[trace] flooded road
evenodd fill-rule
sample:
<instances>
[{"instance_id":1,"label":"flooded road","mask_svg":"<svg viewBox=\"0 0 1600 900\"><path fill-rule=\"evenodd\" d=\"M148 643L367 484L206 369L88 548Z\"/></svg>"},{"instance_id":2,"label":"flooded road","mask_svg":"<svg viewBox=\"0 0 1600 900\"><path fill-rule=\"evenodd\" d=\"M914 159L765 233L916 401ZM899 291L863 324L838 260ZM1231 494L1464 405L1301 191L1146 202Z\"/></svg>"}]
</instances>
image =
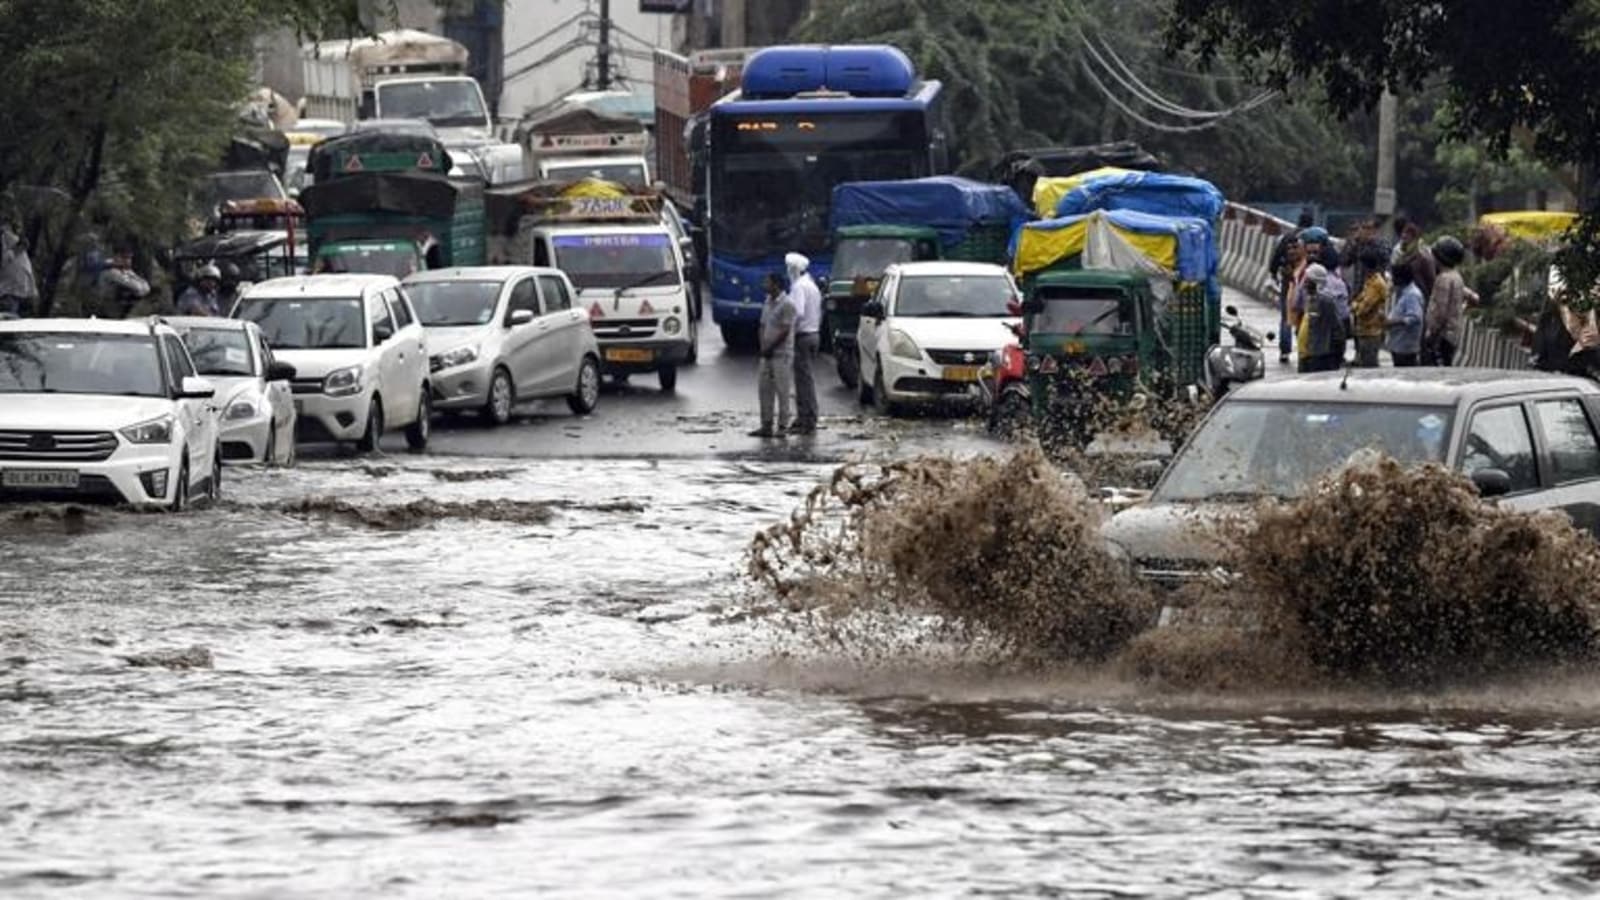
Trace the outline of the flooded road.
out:
<instances>
[{"instance_id":1,"label":"flooded road","mask_svg":"<svg viewBox=\"0 0 1600 900\"><path fill-rule=\"evenodd\" d=\"M886 659L870 665L801 654L772 624L729 615L744 600L739 558L754 531L784 515L831 466L745 459L581 462L396 457L312 463L293 473L235 472L226 508L166 518L93 510L83 517L5 512L0 539L0 897L178 897L866 896L1491 895L1592 890L1600 879L1600 813L1591 800L1600 765L1600 707L1589 684L1515 686L1456 696L1169 696L1091 674L1000 674L971 665ZM360 516L317 499L332 496L366 510L431 499L426 516Z\"/></svg>"}]
</instances>

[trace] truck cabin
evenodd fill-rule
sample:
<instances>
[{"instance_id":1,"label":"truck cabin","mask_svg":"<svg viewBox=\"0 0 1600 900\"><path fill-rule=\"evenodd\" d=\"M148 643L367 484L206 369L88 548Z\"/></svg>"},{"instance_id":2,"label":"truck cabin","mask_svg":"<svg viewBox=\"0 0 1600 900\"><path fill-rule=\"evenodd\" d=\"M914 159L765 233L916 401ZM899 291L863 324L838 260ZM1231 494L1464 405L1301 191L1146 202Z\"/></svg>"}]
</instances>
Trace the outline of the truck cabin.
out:
<instances>
[{"instance_id":1,"label":"truck cabin","mask_svg":"<svg viewBox=\"0 0 1600 900\"><path fill-rule=\"evenodd\" d=\"M871 297L889 266L902 262L937 260L942 258L937 232L930 228L897 226L850 226L837 230L835 237L833 263L829 274L828 293L832 299L854 298L862 302Z\"/></svg>"},{"instance_id":2,"label":"truck cabin","mask_svg":"<svg viewBox=\"0 0 1600 900\"><path fill-rule=\"evenodd\" d=\"M438 77L407 77L379 81L372 89L371 118L421 119L438 129L470 128L490 132L493 125L481 87L474 78L458 75L446 75Z\"/></svg>"}]
</instances>

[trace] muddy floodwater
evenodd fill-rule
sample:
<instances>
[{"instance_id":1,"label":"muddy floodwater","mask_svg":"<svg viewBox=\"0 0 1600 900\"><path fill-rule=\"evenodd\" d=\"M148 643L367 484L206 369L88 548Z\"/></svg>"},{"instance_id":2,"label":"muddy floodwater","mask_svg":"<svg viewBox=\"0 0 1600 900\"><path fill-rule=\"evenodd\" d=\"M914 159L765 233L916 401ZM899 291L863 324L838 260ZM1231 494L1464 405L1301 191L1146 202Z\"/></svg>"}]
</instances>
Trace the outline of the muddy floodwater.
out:
<instances>
[{"instance_id":1,"label":"muddy floodwater","mask_svg":"<svg viewBox=\"0 0 1600 900\"><path fill-rule=\"evenodd\" d=\"M1090 673L998 674L975 665L908 660L848 661L805 652L773 622L741 618L740 557L754 532L784 516L830 467L767 461L559 462L396 459L312 463L292 473L231 472L226 507L174 517L0 509L0 897L350 897L1515 896L1600 890L1600 699L1588 681L1518 683L1429 695L1355 693L1171 695Z\"/></svg>"}]
</instances>

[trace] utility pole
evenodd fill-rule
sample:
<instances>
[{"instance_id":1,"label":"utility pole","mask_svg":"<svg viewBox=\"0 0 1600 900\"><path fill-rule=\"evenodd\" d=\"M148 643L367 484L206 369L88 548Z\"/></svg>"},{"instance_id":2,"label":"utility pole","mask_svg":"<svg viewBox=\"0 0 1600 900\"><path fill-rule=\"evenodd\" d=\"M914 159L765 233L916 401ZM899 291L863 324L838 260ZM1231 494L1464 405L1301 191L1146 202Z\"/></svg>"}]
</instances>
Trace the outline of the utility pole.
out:
<instances>
[{"instance_id":1,"label":"utility pole","mask_svg":"<svg viewBox=\"0 0 1600 900\"><path fill-rule=\"evenodd\" d=\"M1390 91L1386 89L1379 100L1379 128L1376 185L1373 210L1376 216L1387 218L1393 216L1397 208L1396 178L1397 134L1397 97Z\"/></svg>"},{"instance_id":2,"label":"utility pole","mask_svg":"<svg viewBox=\"0 0 1600 900\"><path fill-rule=\"evenodd\" d=\"M611 0L600 0L599 24L597 58L597 90L606 91L611 88Z\"/></svg>"}]
</instances>

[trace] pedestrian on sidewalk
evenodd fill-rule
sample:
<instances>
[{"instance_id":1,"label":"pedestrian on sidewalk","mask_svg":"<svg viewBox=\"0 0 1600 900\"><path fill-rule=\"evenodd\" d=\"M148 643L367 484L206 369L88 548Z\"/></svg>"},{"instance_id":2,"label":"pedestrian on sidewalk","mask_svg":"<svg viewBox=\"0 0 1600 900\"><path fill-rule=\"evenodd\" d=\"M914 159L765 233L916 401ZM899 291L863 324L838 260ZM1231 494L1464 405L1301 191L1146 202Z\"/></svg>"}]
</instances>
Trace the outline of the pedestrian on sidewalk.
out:
<instances>
[{"instance_id":1,"label":"pedestrian on sidewalk","mask_svg":"<svg viewBox=\"0 0 1600 900\"><path fill-rule=\"evenodd\" d=\"M1360 292L1352 304L1356 345L1356 366L1363 368L1377 368L1387 326L1387 316L1390 304L1390 285L1385 273L1386 261L1391 254L1388 248L1376 243L1370 243L1362 248L1357 265L1367 273Z\"/></svg>"},{"instance_id":2,"label":"pedestrian on sidewalk","mask_svg":"<svg viewBox=\"0 0 1600 900\"><path fill-rule=\"evenodd\" d=\"M808 272L809 260L799 253L789 253L785 258L790 284L789 296L796 310L793 362L793 378L796 401L796 418L789 432L804 435L816 433L818 422L818 405L814 373L815 361L819 351L823 301L821 291Z\"/></svg>"},{"instance_id":3,"label":"pedestrian on sidewalk","mask_svg":"<svg viewBox=\"0 0 1600 900\"><path fill-rule=\"evenodd\" d=\"M1423 359L1424 365L1452 366L1462 337L1467 292L1464 280L1458 269L1465 256L1465 249L1459 240L1451 236L1444 236L1434 243L1433 256L1439 270L1434 282L1433 292L1426 305Z\"/></svg>"},{"instance_id":4,"label":"pedestrian on sidewalk","mask_svg":"<svg viewBox=\"0 0 1600 900\"><path fill-rule=\"evenodd\" d=\"M1348 337L1347 322L1348 294L1338 276L1320 264L1313 264L1307 269L1305 292L1307 296L1302 324L1302 338L1304 350L1301 362L1301 372L1337 371L1344 362ZM1346 298L1345 304L1341 307L1340 297Z\"/></svg>"},{"instance_id":5,"label":"pedestrian on sidewalk","mask_svg":"<svg viewBox=\"0 0 1600 900\"><path fill-rule=\"evenodd\" d=\"M1415 280L1415 270L1408 260L1403 259L1392 266L1393 298L1386 315L1388 329L1387 346L1396 367L1417 367L1421 349L1424 313L1423 295Z\"/></svg>"},{"instance_id":6,"label":"pedestrian on sidewalk","mask_svg":"<svg viewBox=\"0 0 1600 900\"><path fill-rule=\"evenodd\" d=\"M1278 287L1278 302L1280 321L1278 330L1279 362L1287 365L1293 345L1291 308L1294 304L1304 273L1306 262L1304 247L1296 234L1286 235L1281 245L1282 255L1274 254L1277 261L1273 275Z\"/></svg>"},{"instance_id":7,"label":"pedestrian on sidewalk","mask_svg":"<svg viewBox=\"0 0 1600 900\"><path fill-rule=\"evenodd\" d=\"M759 327L758 396L761 426L749 436L765 439L781 437L790 423L793 385L796 309L778 274L770 273L763 278L763 288L766 296Z\"/></svg>"}]
</instances>

